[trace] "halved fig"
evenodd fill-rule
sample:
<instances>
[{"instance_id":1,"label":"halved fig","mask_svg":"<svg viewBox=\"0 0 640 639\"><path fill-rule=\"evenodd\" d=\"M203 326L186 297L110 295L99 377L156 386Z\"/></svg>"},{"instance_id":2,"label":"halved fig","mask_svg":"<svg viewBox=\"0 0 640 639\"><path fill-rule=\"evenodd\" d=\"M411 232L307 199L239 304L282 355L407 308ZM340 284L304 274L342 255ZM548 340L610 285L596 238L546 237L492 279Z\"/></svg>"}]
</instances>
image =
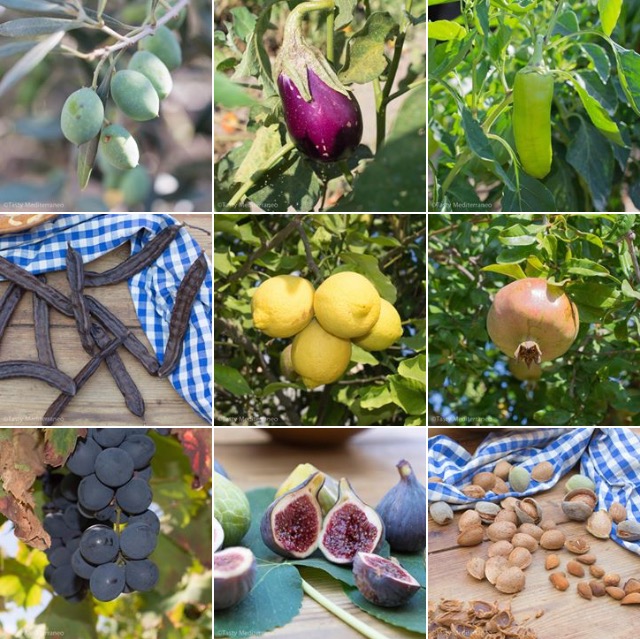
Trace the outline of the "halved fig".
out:
<instances>
[{"instance_id":1,"label":"halved fig","mask_svg":"<svg viewBox=\"0 0 640 639\"><path fill-rule=\"evenodd\" d=\"M375 510L366 504L356 495L347 479L341 478L339 485L339 494L337 502L325 517L320 536L319 547L326 558L333 563L342 564L352 563L357 552L373 552L379 548L384 538L384 525L382 520Z\"/></svg>"},{"instance_id":2,"label":"halved fig","mask_svg":"<svg viewBox=\"0 0 640 639\"><path fill-rule=\"evenodd\" d=\"M358 552L353 562L353 572L356 585L361 594L369 601L377 605L385 607L398 607L408 602L420 588L420 584L414 577L398 564L393 561L371 553Z\"/></svg>"},{"instance_id":3,"label":"halved fig","mask_svg":"<svg viewBox=\"0 0 640 639\"><path fill-rule=\"evenodd\" d=\"M304 558L309 556L316 550L322 524L322 510L318 499L318 495L324 481L324 477L321 473L315 472L302 483L275 500L266 511L261 521L260 532L265 545L279 555L290 558Z\"/></svg>"},{"instance_id":4,"label":"halved fig","mask_svg":"<svg viewBox=\"0 0 640 639\"><path fill-rule=\"evenodd\" d=\"M245 598L252 588L255 582L256 570L256 560L251 550L244 547L231 547L214 554L214 610L226 609L236 605Z\"/></svg>"}]
</instances>

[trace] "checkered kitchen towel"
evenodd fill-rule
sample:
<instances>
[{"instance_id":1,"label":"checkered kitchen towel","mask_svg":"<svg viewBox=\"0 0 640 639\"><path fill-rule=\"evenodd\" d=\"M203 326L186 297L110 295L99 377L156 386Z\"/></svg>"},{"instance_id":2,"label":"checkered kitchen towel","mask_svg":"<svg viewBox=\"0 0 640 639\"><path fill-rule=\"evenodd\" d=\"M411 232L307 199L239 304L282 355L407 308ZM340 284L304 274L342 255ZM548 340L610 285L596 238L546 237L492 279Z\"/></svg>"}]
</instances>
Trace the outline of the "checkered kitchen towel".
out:
<instances>
[{"instance_id":1,"label":"checkered kitchen towel","mask_svg":"<svg viewBox=\"0 0 640 639\"><path fill-rule=\"evenodd\" d=\"M440 476L443 482L428 482L428 501L446 500L454 509L461 509L476 501L463 494L458 488L469 483L477 472L492 471L498 461L504 459L530 471L539 462L548 461L553 464L555 473L551 479L543 483L533 481L524 493L511 492L503 495L487 495L486 500L498 502L509 496L526 497L550 489L580 460L580 472L595 481L599 507L606 510L615 500L626 506L629 519L640 521L640 437L625 428L543 428L534 430L499 430L492 433L485 439L472 456L458 444L446 436L441 435L428 439L428 476ZM615 535L616 524L611 538L634 553L640 554L640 543L622 541Z\"/></svg>"},{"instance_id":2,"label":"checkered kitchen towel","mask_svg":"<svg viewBox=\"0 0 640 639\"><path fill-rule=\"evenodd\" d=\"M0 255L35 274L64 269L68 241L81 254L85 265L130 240L135 254L163 228L177 223L170 215L160 214L64 214L53 220L24 233L0 236ZM199 256L201 249L185 228L176 238L154 264L132 278L129 287L139 320L156 353L160 355L160 362L168 336L168 324L177 288L192 262ZM180 363L169 377L174 387L204 420L212 421L212 278L209 272L194 305Z\"/></svg>"}]
</instances>

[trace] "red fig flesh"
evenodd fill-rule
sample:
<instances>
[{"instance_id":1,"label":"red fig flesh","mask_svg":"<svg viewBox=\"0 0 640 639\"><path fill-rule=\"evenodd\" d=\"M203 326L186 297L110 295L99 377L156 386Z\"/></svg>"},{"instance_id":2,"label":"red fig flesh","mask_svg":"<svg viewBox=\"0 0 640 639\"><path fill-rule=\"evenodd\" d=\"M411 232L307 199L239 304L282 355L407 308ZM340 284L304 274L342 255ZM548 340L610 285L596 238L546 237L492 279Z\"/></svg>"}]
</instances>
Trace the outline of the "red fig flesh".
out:
<instances>
[{"instance_id":1,"label":"red fig flesh","mask_svg":"<svg viewBox=\"0 0 640 639\"><path fill-rule=\"evenodd\" d=\"M214 610L226 609L236 605L245 598L252 588L255 582L256 568L256 560L250 549L243 547L231 547L214 554Z\"/></svg>"},{"instance_id":2,"label":"red fig flesh","mask_svg":"<svg viewBox=\"0 0 640 639\"><path fill-rule=\"evenodd\" d=\"M356 585L361 594L369 601L377 605L385 607L395 607L403 605L413 597L420 587L419 582L398 564L393 561L386 559L374 554L359 552L354 559L353 570Z\"/></svg>"},{"instance_id":3,"label":"red fig flesh","mask_svg":"<svg viewBox=\"0 0 640 639\"><path fill-rule=\"evenodd\" d=\"M320 537L319 546L321 551L329 561L339 564L347 564L352 562L357 552L373 552L381 545L384 533L384 524L374 509L364 503L355 493L348 480L341 478L339 486L339 496L337 502L325 517Z\"/></svg>"},{"instance_id":4,"label":"red fig flesh","mask_svg":"<svg viewBox=\"0 0 640 639\"><path fill-rule=\"evenodd\" d=\"M334 162L349 156L359 144L362 136L362 116L358 102L351 93L347 96L330 88L313 70L307 69L311 102L306 102L296 86L287 75L281 73L278 78L278 86L283 105L285 121L290 135L300 151L313 160L321 162Z\"/></svg>"},{"instance_id":5,"label":"red fig flesh","mask_svg":"<svg viewBox=\"0 0 640 639\"><path fill-rule=\"evenodd\" d=\"M269 507L262 518L260 530L264 543L274 552L284 557L297 558L304 558L309 556L316 550L322 522L322 510L318 500L318 494L324 482L324 476L316 471L301 484L275 500Z\"/></svg>"}]
</instances>

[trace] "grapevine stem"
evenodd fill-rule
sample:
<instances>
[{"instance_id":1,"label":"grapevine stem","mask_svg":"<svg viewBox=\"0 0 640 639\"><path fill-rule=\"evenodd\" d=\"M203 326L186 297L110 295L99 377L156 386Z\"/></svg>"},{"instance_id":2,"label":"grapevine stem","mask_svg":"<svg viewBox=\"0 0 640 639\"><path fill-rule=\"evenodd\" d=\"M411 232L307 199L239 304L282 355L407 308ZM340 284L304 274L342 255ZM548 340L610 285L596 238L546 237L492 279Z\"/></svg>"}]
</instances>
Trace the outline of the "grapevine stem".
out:
<instances>
[{"instance_id":1,"label":"grapevine stem","mask_svg":"<svg viewBox=\"0 0 640 639\"><path fill-rule=\"evenodd\" d=\"M340 608L302 578L302 586L305 593L330 612L350 626L358 632L369 639L388 639L385 635L374 629L364 622Z\"/></svg>"}]
</instances>

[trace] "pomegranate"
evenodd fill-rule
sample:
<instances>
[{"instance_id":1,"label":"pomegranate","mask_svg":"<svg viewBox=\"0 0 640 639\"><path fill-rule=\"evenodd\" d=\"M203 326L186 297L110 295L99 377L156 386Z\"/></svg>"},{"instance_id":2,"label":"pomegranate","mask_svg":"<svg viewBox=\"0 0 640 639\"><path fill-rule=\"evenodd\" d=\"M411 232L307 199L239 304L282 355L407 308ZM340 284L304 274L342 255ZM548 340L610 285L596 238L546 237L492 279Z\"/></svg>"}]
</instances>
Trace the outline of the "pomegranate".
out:
<instances>
[{"instance_id":1,"label":"pomegranate","mask_svg":"<svg viewBox=\"0 0 640 639\"><path fill-rule=\"evenodd\" d=\"M575 340L579 329L578 310L561 288L550 284L546 280L539 278L525 278L513 282L500 289L496 295L487 317L487 328L490 338L503 353L529 366L554 359L564 354Z\"/></svg>"},{"instance_id":2,"label":"pomegranate","mask_svg":"<svg viewBox=\"0 0 640 639\"><path fill-rule=\"evenodd\" d=\"M540 365L534 362L529 366L524 361L518 361L512 358L509 358L508 367L510 372L515 378L521 381L537 381L542 376L542 370Z\"/></svg>"}]
</instances>

